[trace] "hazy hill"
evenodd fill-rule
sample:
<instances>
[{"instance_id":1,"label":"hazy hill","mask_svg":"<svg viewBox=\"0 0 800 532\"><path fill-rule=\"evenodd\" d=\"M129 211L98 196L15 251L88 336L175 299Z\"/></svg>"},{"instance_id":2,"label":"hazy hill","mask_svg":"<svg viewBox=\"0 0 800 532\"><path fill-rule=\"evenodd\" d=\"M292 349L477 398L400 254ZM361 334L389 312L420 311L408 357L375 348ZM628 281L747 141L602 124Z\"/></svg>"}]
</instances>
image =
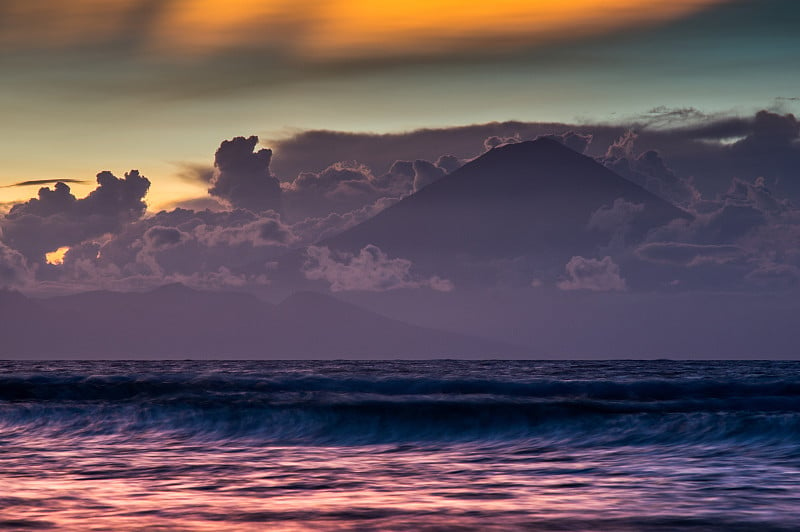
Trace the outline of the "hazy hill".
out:
<instances>
[{"instance_id":1,"label":"hazy hill","mask_svg":"<svg viewBox=\"0 0 800 532\"><path fill-rule=\"evenodd\" d=\"M197 291L181 285L170 285L145 293L99 291L44 299L31 299L16 292L0 291L0 358L57 358L332 358L461 357L520 356L523 349L496 342L409 325L362 309L322 294L297 293L276 306L246 294Z\"/></svg>"}]
</instances>

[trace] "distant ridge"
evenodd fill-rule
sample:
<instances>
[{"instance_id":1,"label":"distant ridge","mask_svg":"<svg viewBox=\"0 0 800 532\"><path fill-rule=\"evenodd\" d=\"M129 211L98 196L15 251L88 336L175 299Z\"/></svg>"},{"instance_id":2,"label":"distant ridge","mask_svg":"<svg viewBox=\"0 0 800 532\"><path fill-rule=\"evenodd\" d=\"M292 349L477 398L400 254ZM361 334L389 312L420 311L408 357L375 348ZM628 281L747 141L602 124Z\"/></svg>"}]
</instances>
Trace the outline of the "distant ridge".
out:
<instances>
[{"instance_id":1,"label":"distant ridge","mask_svg":"<svg viewBox=\"0 0 800 532\"><path fill-rule=\"evenodd\" d=\"M0 358L76 359L163 358L263 359L308 358L457 358L518 357L527 354L523 348L473 337L415 326L390 319L323 294L306 292L292 295L276 306L244 293L200 291L174 283L148 292L120 292L96 291L44 299L33 299L13 291L0 291Z\"/></svg>"}]
</instances>

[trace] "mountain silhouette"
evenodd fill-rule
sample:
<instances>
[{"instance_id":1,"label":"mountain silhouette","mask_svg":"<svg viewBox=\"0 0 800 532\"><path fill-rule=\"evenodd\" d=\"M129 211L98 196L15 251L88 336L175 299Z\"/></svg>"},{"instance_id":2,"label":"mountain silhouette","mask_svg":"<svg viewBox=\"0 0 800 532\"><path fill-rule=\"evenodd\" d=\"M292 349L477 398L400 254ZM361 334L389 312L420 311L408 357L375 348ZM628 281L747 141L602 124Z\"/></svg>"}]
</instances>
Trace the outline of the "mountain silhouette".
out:
<instances>
[{"instance_id":1,"label":"mountain silhouette","mask_svg":"<svg viewBox=\"0 0 800 532\"><path fill-rule=\"evenodd\" d=\"M594 256L610 239L589 225L592 215L602 208L611 209L618 200L636 206L636 213L625 233L629 240L641 239L648 231L677 218L692 218L688 213L610 170L591 158L580 154L551 139L541 138L533 141L506 145L496 148L385 210L367 221L320 243L336 250L355 252L369 244L374 244L390 255L410 259L417 266L447 275L466 262L529 257L539 265L561 268L574 255Z\"/></svg>"},{"instance_id":2,"label":"mountain silhouette","mask_svg":"<svg viewBox=\"0 0 800 532\"><path fill-rule=\"evenodd\" d=\"M88 359L149 358L224 358L231 359L452 357L521 356L526 352L521 348L498 342L410 325L374 313L323 294L298 292L276 306L244 293L199 291L180 285L170 285L147 292L122 292L96 291L36 300L13 291L0 291L0 338L0 358L65 358Z\"/></svg>"}]
</instances>

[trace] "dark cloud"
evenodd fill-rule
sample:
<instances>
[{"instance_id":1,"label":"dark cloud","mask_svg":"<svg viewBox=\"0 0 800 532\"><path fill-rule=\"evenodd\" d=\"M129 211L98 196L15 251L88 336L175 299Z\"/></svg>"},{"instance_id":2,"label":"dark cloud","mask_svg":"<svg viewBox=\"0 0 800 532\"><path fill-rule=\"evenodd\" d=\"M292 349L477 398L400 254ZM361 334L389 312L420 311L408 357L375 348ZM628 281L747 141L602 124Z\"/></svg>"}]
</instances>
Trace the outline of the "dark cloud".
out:
<instances>
[{"instance_id":1,"label":"dark cloud","mask_svg":"<svg viewBox=\"0 0 800 532\"><path fill-rule=\"evenodd\" d=\"M571 131L564 132L566 133L558 134L544 135L543 137L558 141L573 150L579 153L585 153L593 138L591 134L582 134Z\"/></svg>"},{"instance_id":2,"label":"dark cloud","mask_svg":"<svg viewBox=\"0 0 800 532\"><path fill-rule=\"evenodd\" d=\"M255 150L259 137L252 136L247 138L241 137L223 141L215 155L214 172L209 193L226 201L236 208L242 208L257 212L271 210L281 212L281 190L279 181L270 173L270 166L272 151L268 149Z\"/></svg>"},{"instance_id":3,"label":"dark cloud","mask_svg":"<svg viewBox=\"0 0 800 532\"><path fill-rule=\"evenodd\" d=\"M583 135L593 134L592 146L601 146L602 150L625 131L625 127L599 125L587 126L553 123L531 123L511 121L437 129L424 129L403 133L379 134L341 132L328 130L318 130L304 131L288 137L271 139L269 143L276 151L271 169L285 181L304 171L318 172L339 161L355 160L369 167L378 175L388 172L395 161L411 161L418 160L437 161L445 153L449 159L446 167L436 163L440 167L453 171L455 162L469 160L486 151L485 142L490 138L531 140L543 135L557 134L561 135L570 131Z\"/></svg>"},{"instance_id":4,"label":"dark cloud","mask_svg":"<svg viewBox=\"0 0 800 532\"><path fill-rule=\"evenodd\" d=\"M42 261L45 253L63 246L70 246L107 233L117 233L128 223L141 217L147 208L144 199L151 182L133 169L122 180L107 171L97 174L97 188L84 198L78 200L71 192L69 186L59 181L53 188L40 188L38 197L12 207L0 223L3 233L3 241L33 261Z\"/></svg>"},{"instance_id":5,"label":"dark cloud","mask_svg":"<svg viewBox=\"0 0 800 532\"><path fill-rule=\"evenodd\" d=\"M308 218L294 224L287 223L274 211L256 213L243 209L217 212L180 209L159 212L149 217L130 223L118 234L89 240L74 246L65 254L63 266L43 272L42 280L55 285L78 287L101 287L127 290L148 288L171 282L181 282L195 287L216 288L269 285L271 271L277 259L296 248L301 248L363 221L392 203L390 199L382 198L374 203L357 210L340 215L333 213L321 218Z\"/></svg>"},{"instance_id":6,"label":"dark cloud","mask_svg":"<svg viewBox=\"0 0 800 532\"><path fill-rule=\"evenodd\" d=\"M637 155L635 149L635 145L639 135L630 129L610 145L604 157L600 159L604 164L619 174L633 181L657 195L679 205L686 206L699 198L700 194L693 186L690 179L680 178L668 167L657 150L649 150Z\"/></svg>"},{"instance_id":7,"label":"dark cloud","mask_svg":"<svg viewBox=\"0 0 800 532\"><path fill-rule=\"evenodd\" d=\"M645 244L637 249L637 254L645 260L689 266L695 266L706 263L714 263L723 264L741 258L745 251L740 247L732 245L706 245L672 242Z\"/></svg>"},{"instance_id":8,"label":"dark cloud","mask_svg":"<svg viewBox=\"0 0 800 532\"><path fill-rule=\"evenodd\" d=\"M10 185L6 185L1 188L21 187L32 186L38 186L51 184L58 183L81 184L85 184L90 182L85 180L71 179L43 179L39 180L31 180L19 182Z\"/></svg>"},{"instance_id":9,"label":"dark cloud","mask_svg":"<svg viewBox=\"0 0 800 532\"><path fill-rule=\"evenodd\" d=\"M415 192L428 185L442 178L447 172L442 168L424 160L417 160L413 163L414 175L413 188Z\"/></svg>"},{"instance_id":10,"label":"dark cloud","mask_svg":"<svg viewBox=\"0 0 800 532\"><path fill-rule=\"evenodd\" d=\"M448 173L451 173L460 167L463 163L459 158L453 155L441 155L437 160L435 164L438 167L444 170Z\"/></svg>"},{"instance_id":11,"label":"dark cloud","mask_svg":"<svg viewBox=\"0 0 800 532\"><path fill-rule=\"evenodd\" d=\"M331 214L345 214L363 207L385 197L401 197L410 193L417 174L418 164L398 160L387 174L376 177L366 165L350 162L338 162L319 172L303 172L284 187L285 208L288 218L292 220L301 220L307 218L325 217Z\"/></svg>"},{"instance_id":12,"label":"dark cloud","mask_svg":"<svg viewBox=\"0 0 800 532\"><path fill-rule=\"evenodd\" d=\"M573 201L590 201L577 193L586 187L563 187L558 205L542 204L538 210L551 212L537 227L551 223L545 240L561 253L556 261L521 255L527 249L499 257L496 250L531 228L503 225L501 242L487 228L507 210L509 190L498 195L500 208L469 234L442 240L444 246L461 237L473 243L481 230L488 234L478 256L452 257L437 247L429 253L442 255L428 265L414 240L449 223L447 197L425 224L410 217L397 225L406 248L394 249L375 239L345 249L349 254L317 252L316 261L303 272L340 290L383 290L385 286L434 286L435 273L461 282L461 277L438 265L457 263L478 282L531 282L568 291L623 291L663 289L746 289L788 286L800 267L800 215L786 191L792 177L775 178L797 149L799 128L796 117L763 111L750 118L702 117L693 110L652 110L658 126L623 127L508 123L384 135L307 132L277 143L276 162L284 152L305 148L309 167L278 182L271 150L259 149L257 137L238 137L220 144L213 167L183 165L184 179L197 183L210 183L211 196L175 202L180 207L143 218L148 181L134 171L119 180L106 171L98 175L98 188L79 200L64 182L40 190L37 198L13 206L0 223L10 277L47 282L82 283L86 286L142 287L183 278L204 287L217 283L267 285L276 262L311 245L327 250L325 240L355 226L479 156L487 148L544 136L595 158L622 175L674 203L678 203L692 215L653 223L644 199L631 200L610 194L577 217L561 216ZM70 245L62 267L43 264L43 254ZM476 202L495 195L497 182L485 179ZM744 175L749 164L764 168L766 173L749 179L737 177L734 166ZM338 159L317 170L309 169L330 155ZM678 168L692 160L697 173L688 174ZM527 170L520 169L519 183L527 182ZM354 279L360 274L370 280L360 286ZM420 270L422 277L412 276L412 261ZM725 186L715 182L727 170ZM447 233L458 234L458 222ZM773 167L760 159L771 156ZM587 245L575 249L577 240ZM571 218L580 218L573 228Z\"/></svg>"},{"instance_id":13,"label":"dark cloud","mask_svg":"<svg viewBox=\"0 0 800 532\"><path fill-rule=\"evenodd\" d=\"M637 220L645 210L645 204L629 202L622 198L617 198L612 205L601 207L591 215L588 224L588 229L607 234L610 242L604 251L608 252L624 249L633 232Z\"/></svg>"},{"instance_id":14,"label":"dark cloud","mask_svg":"<svg viewBox=\"0 0 800 532\"><path fill-rule=\"evenodd\" d=\"M763 176L767 185L784 195L800 201L800 141L796 133L797 120L794 116L762 111L750 117L715 115L705 115L697 110L656 108L649 114L621 124L585 124L506 122L437 129L427 129L395 134L374 134L327 131L307 131L270 142L277 149L272 169L286 180L304 171L319 172L338 161L356 160L372 169L378 175L387 172L395 161L436 160L445 152L459 161L470 160L498 143L517 140L531 140L541 136L557 139L575 150L597 158L603 158L612 169L670 199L684 203L692 201L698 192L709 197L724 192L734 176L749 182Z\"/></svg>"},{"instance_id":15,"label":"dark cloud","mask_svg":"<svg viewBox=\"0 0 800 532\"><path fill-rule=\"evenodd\" d=\"M164 249L170 247L176 246L186 239L188 235L173 227L154 226L148 229L144 234L144 242L153 249Z\"/></svg>"},{"instance_id":16,"label":"dark cloud","mask_svg":"<svg viewBox=\"0 0 800 532\"><path fill-rule=\"evenodd\" d=\"M120 233L104 239L88 240L71 248L64 257L64 265L49 277L50 281L76 285L123 289L141 289L172 282L181 282L195 287L216 288L268 284L268 263L286 251L295 238L290 228L280 221L280 216L272 211L257 213L247 210L219 212L176 209L172 211L165 211L129 224Z\"/></svg>"}]
</instances>

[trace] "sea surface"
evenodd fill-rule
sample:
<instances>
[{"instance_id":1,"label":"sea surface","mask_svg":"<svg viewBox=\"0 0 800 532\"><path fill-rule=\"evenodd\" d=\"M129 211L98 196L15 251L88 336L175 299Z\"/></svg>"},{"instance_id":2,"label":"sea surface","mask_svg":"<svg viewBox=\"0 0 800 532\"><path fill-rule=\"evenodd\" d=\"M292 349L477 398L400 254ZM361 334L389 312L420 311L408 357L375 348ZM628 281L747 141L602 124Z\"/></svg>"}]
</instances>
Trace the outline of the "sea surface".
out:
<instances>
[{"instance_id":1,"label":"sea surface","mask_svg":"<svg viewBox=\"0 0 800 532\"><path fill-rule=\"evenodd\" d=\"M800 530L800 362L518 362L489 361L373 362L168 362L0 362L0 529L119 530L507 530L622 531L725 530L762 532Z\"/></svg>"}]
</instances>

